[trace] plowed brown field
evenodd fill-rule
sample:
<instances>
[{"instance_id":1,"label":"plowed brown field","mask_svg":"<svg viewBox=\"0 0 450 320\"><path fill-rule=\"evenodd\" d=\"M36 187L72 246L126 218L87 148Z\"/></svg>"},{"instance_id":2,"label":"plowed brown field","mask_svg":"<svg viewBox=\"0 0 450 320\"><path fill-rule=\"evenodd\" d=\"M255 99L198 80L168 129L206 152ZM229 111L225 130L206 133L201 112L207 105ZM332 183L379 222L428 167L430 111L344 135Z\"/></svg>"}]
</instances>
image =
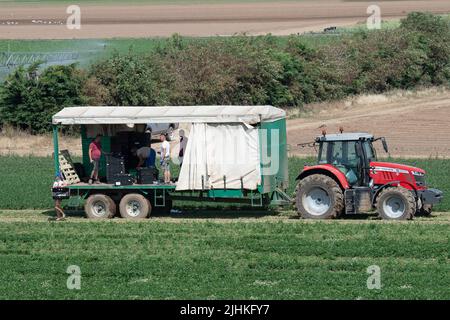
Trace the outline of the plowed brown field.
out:
<instances>
[{"instance_id":1,"label":"plowed brown field","mask_svg":"<svg viewBox=\"0 0 450 320\"><path fill-rule=\"evenodd\" d=\"M450 91L434 89L413 93L407 93L403 92L398 94L365 96L328 105L324 104L309 107L313 112L308 115L303 115L299 118L288 121L288 142L291 146L291 154L306 156L316 154L312 148L297 148L298 143L313 141L315 136L321 134L322 128L326 127L327 133L336 133L342 125L345 131L359 131L372 133L376 136L385 136L389 143L391 155L395 157L423 158L434 157L450 158ZM378 152L382 155L382 151Z\"/></svg>"},{"instance_id":2,"label":"plowed brown field","mask_svg":"<svg viewBox=\"0 0 450 320\"><path fill-rule=\"evenodd\" d=\"M56 4L0 5L0 39L60 39L83 38L140 37L168 36L174 33L191 36L230 35L237 33L260 34L270 33L278 35L284 35L309 31L317 31L331 25L335 26L350 25L364 21L368 18L367 7L372 3L365 1L320 0L316 1L306 0L307 1L289 2L266 1L259 3L241 3L174 5L150 5L146 4L130 5L109 4L101 5L81 5L81 30L68 30L65 25L68 15L66 11L67 5ZM450 13L450 0L392 1L376 1L381 9L382 18L386 20L401 17L412 11L427 11L437 13Z\"/></svg>"}]
</instances>

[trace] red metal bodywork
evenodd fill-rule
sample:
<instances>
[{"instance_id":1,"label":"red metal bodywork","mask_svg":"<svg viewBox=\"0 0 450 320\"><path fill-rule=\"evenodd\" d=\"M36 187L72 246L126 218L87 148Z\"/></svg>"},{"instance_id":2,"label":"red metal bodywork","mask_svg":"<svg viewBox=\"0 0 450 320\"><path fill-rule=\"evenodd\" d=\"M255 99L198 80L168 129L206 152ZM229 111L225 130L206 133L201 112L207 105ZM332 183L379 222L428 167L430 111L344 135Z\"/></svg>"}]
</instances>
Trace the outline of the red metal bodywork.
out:
<instances>
[{"instance_id":1,"label":"red metal bodywork","mask_svg":"<svg viewBox=\"0 0 450 320\"><path fill-rule=\"evenodd\" d=\"M382 162L375 161L370 163L370 167L371 167L369 175L373 179L374 185L384 185L389 183L398 181L400 186L410 190L423 190L427 187L417 185L414 177L413 172L417 172L425 174L424 170L416 167L399 164L396 163Z\"/></svg>"},{"instance_id":2,"label":"red metal bodywork","mask_svg":"<svg viewBox=\"0 0 450 320\"><path fill-rule=\"evenodd\" d=\"M424 186L417 186L414 176L412 172L417 172L425 174L425 170L418 168L400 164L374 161L369 164L371 168L369 174L371 179L373 179L373 184L380 186L392 183L395 185L399 185L409 190L423 190L427 188ZM328 175L335 177L339 182L343 189L348 189L350 186L344 173L332 165L330 164L319 164L321 165L306 166L296 180L298 180L313 173L328 173Z\"/></svg>"}]
</instances>

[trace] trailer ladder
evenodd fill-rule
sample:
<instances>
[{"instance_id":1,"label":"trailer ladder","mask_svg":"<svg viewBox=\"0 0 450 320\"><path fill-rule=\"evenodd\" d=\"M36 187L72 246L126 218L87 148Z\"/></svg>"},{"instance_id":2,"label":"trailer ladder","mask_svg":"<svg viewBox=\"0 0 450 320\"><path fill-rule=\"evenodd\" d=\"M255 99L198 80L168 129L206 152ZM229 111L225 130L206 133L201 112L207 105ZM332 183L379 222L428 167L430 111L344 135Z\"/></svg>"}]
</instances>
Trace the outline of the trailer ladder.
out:
<instances>
[{"instance_id":1,"label":"trailer ladder","mask_svg":"<svg viewBox=\"0 0 450 320\"><path fill-rule=\"evenodd\" d=\"M157 194L158 192L157 188L155 191L154 189L154 206L157 207L165 207L166 205L166 191L164 190L160 190L163 192L159 195ZM158 204L158 199L163 201L160 201Z\"/></svg>"}]
</instances>

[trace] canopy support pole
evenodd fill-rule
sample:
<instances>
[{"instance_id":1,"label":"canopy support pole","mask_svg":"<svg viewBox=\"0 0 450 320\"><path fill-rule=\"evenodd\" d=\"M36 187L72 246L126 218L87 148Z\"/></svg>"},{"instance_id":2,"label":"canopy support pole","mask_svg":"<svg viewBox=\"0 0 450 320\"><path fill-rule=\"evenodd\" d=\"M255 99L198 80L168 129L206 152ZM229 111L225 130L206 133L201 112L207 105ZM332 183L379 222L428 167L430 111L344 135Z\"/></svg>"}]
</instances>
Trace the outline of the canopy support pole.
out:
<instances>
[{"instance_id":1,"label":"canopy support pole","mask_svg":"<svg viewBox=\"0 0 450 320\"><path fill-rule=\"evenodd\" d=\"M53 136L54 154L54 164L55 176L59 174L60 169L59 162L59 153L58 134L58 127L57 125L53 125L52 127L53 131Z\"/></svg>"}]
</instances>

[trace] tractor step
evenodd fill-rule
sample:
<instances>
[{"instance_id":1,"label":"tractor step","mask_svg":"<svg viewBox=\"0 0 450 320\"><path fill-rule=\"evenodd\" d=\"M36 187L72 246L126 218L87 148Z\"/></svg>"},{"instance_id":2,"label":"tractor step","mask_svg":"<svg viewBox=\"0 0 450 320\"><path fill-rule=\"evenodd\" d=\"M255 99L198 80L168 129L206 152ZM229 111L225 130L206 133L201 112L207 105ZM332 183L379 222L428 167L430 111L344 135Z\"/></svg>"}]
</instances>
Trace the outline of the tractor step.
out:
<instances>
[{"instance_id":1,"label":"tractor step","mask_svg":"<svg viewBox=\"0 0 450 320\"><path fill-rule=\"evenodd\" d=\"M344 196L345 202L345 214L353 214L366 213L372 209L372 201L371 203L372 196L372 192L371 188L367 187L357 187L345 190Z\"/></svg>"}]
</instances>

